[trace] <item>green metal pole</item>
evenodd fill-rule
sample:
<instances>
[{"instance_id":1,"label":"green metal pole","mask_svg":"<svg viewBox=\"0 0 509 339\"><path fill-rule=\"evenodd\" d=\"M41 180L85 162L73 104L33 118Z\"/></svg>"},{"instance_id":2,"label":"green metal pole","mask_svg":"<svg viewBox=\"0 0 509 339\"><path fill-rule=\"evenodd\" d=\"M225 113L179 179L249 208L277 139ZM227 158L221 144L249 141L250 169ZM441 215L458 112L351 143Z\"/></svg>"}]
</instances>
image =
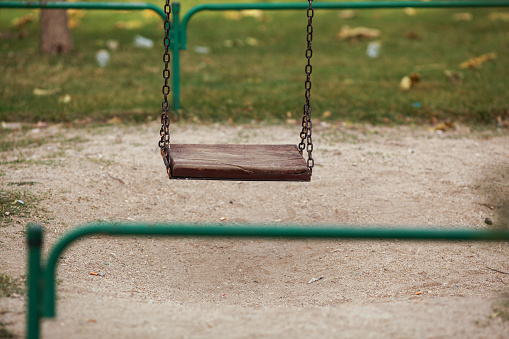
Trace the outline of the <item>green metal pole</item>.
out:
<instances>
[{"instance_id":1,"label":"green metal pole","mask_svg":"<svg viewBox=\"0 0 509 339\"><path fill-rule=\"evenodd\" d=\"M29 9L33 8L56 9L76 9L99 10L144 10L146 9L155 11L164 21L165 15L163 9L153 4L147 3L141 3L129 2L125 3L117 2L63 2L29 1L24 2L18 1L6 1L4 2L0 2L0 8L20 8Z\"/></svg>"},{"instance_id":2,"label":"green metal pole","mask_svg":"<svg viewBox=\"0 0 509 339\"><path fill-rule=\"evenodd\" d=\"M171 4L172 10L172 28L170 33L172 40L172 45L171 45L173 53L172 52L173 62L172 64L173 68L173 75L172 79L173 87L173 106L176 116L179 116L180 102L180 51L181 41L180 14L180 2L175 2Z\"/></svg>"},{"instance_id":3,"label":"green metal pole","mask_svg":"<svg viewBox=\"0 0 509 339\"><path fill-rule=\"evenodd\" d=\"M419 8L441 8L486 7L509 7L509 1L502 0L492 1L482 1L479 0L475 1L377 1L347 2L317 2L313 3L313 9L388 9L412 7ZM184 16L181 24L182 28L181 47L185 51L187 48L187 28L190 18L195 14L201 11L216 11L239 10L303 10L308 8L309 4L305 2L299 3L244 3L222 4L203 4L192 7Z\"/></svg>"},{"instance_id":4,"label":"green metal pole","mask_svg":"<svg viewBox=\"0 0 509 339\"><path fill-rule=\"evenodd\" d=\"M170 236L179 237L183 236L206 237L249 237L288 238L359 239L389 239L412 240L430 240L453 241L459 240L472 241L509 241L509 231L503 230L446 229L395 228L391 229L383 229L375 226L371 227L356 228L341 226L318 227L314 225L299 226L295 225L276 226L264 225L230 226L219 226L215 224L202 225L188 224L118 224L114 225L90 224L73 230L67 233L58 241L50 252L44 271L43 316L52 317L56 316L55 307L56 294L55 289L56 267L63 252L69 245L80 238L92 235L143 236Z\"/></svg>"},{"instance_id":5,"label":"green metal pole","mask_svg":"<svg viewBox=\"0 0 509 339\"><path fill-rule=\"evenodd\" d=\"M42 242L43 236L43 232L41 226L37 225L29 225L28 230L27 242L28 248L28 288L27 295L26 336L29 339L39 339L40 330L41 306L42 298L41 294L42 292L41 253Z\"/></svg>"}]
</instances>

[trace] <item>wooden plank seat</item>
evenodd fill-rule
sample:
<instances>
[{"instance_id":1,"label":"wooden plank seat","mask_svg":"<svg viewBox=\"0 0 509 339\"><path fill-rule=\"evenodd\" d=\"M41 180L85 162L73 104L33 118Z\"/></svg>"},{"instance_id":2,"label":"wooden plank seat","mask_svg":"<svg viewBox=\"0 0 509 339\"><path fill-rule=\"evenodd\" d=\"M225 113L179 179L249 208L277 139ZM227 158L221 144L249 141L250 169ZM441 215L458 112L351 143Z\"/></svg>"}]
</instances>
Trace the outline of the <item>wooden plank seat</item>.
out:
<instances>
[{"instance_id":1,"label":"wooden plank seat","mask_svg":"<svg viewBox=\"0 0 509 339\"><path fill-rule=\"evenodd\" d=\"M171 179L207 179L230 180L266 180L289 181L310 181L310 172L305 161L296 145L289 145L215 144L171 144L170 149Z\"/></svg>"}]
</instances>

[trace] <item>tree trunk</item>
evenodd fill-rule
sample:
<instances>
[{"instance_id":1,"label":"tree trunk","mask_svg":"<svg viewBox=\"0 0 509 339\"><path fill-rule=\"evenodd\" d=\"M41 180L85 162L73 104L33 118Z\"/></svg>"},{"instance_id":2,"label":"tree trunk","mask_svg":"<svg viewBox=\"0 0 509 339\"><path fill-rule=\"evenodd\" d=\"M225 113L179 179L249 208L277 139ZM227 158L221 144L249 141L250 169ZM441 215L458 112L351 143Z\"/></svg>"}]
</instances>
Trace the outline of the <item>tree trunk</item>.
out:
<instances>
[{"instance_id":1,"label":"tree trunk","mask_svg":"<svg viewBox=\"0 0 509 339\"><path fill-rule=\"evenodd\" d=\"M68 25L67 11L60 9L43 9L40 13L40 52L45 53L54 54L67 53L73 50L73 43L71 34Z\"/></svg>"}]
</instances>

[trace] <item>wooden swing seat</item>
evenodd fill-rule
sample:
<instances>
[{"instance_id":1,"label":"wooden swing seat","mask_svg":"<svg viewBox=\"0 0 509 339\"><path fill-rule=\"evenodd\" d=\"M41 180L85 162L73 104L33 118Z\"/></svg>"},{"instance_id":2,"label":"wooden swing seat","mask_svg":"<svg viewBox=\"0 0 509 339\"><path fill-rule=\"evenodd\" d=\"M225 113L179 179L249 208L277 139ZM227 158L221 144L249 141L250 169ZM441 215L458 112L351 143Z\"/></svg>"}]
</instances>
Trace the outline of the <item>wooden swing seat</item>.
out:
<instances>
[{"instance_id":1,"label":"wooden swing seat","mask_svg":"<svg viewBox=\"0 0 509 339\"><path fill-rule=\"evenodd\" d=\"M304 158L296 145L290 145L216 144L170 144L170 157L171 179L209 179L225 180L298 181L310 181L311 176Z\"/></svg>"}]
</instances>

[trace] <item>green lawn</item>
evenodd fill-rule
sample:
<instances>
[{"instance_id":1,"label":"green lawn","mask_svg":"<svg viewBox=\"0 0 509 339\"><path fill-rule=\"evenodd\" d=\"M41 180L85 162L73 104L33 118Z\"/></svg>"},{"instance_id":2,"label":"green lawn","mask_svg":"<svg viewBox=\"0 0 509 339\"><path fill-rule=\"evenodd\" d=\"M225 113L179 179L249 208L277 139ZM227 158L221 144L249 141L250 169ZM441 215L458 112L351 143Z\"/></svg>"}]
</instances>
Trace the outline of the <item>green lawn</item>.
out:
<instances>
[{"instance_id":1,"label":"green lawn","mask_svg":"<svg viewBox=\"0 0 509 339\"><path fill-rule=\"evenodd\" d=\"M319 119L377 123L423 123L445 121L492 125L509 119L509 33L508 9L416 9L416 15L408 15L402 10L357 10L355 18L341 19L337 10L317 10L314 19L312 94L313 115ZM158 17L139 12L84 11L72 31L76 50L69 55L47 56L38 53L38 11L2 9L0 15L0 121L65 122L88 119L101 122L116 116L125 121L140 121L159 118L162 97L162 23ZM188 32L188 51L181 51L181 119L200 121L275 121L301 117L304 100L306 20L304 11L264 12L262 18L247 16L235 19L223 12L206 12L197 14L190 22ZM335 36L344 26L378 28L382 34L379 38L341 41ZM100 69L95 60L96 51L107 48L108 39L118 41L119 49L110 51L111 63ZM496 58L475 69L460 69L460 63L487 53L496 53ZM403 93L399 88L400 79L413 72L421 75L421 81L409 91ZM33 12L35 21L22 28L25 36L22 40L15 37L20 31L12 25L13 20ZM155 41L155 48L140 49L133 46L134 37L139 34ZM375 40L381 43L380 57L373 59L366 55L367 44ZM444 74L445 69L460 72L463 80L455 85ZM220 1L187 1L182 4L182 15L196 3L219 2ZM469 21L455 21L454 14L468 12L473 18ZM42 96L34 95L34 89L59 90L54 94ZM200 54L195 50L199 46L210 48L210 53ZM162 6L163 1L149 1ZM122 28L126 23L136 28Z\"/></svg>"}]
</instances>

